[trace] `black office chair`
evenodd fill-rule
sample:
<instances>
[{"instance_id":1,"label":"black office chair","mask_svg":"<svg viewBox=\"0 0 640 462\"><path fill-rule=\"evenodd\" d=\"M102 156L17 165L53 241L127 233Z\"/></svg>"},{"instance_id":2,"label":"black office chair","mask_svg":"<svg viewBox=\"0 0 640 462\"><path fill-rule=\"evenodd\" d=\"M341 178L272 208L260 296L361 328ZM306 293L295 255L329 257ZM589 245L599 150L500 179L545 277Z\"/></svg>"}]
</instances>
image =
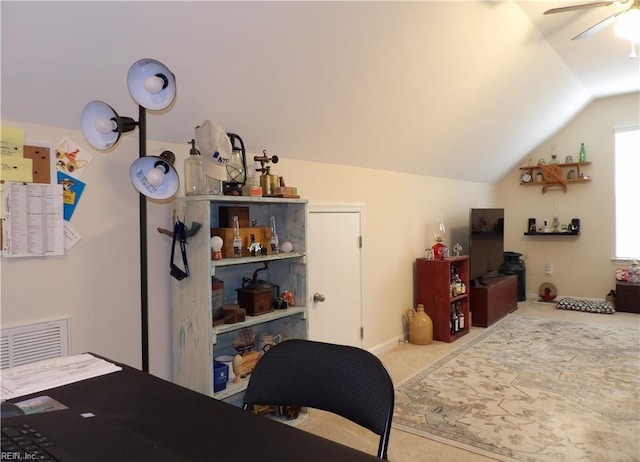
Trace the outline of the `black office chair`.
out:
<instances>
[{"instance_id":1,"label":"black office chair","mask_svg":"<svg viewBox=\"0 0 640 462\"><path fill-rule=\"evenodd\" d=\"M269 405L306 407L324 410L340 415L370 430L380 436L377 456L381 459L386 459L394 407L394 387L388 372L378 358L364 349L348 346L305 340L296 339L283 342L269 349L259 361L252 372L244 398L244 409L249 409L253 405Z\"/></svg>"}]
</instances>

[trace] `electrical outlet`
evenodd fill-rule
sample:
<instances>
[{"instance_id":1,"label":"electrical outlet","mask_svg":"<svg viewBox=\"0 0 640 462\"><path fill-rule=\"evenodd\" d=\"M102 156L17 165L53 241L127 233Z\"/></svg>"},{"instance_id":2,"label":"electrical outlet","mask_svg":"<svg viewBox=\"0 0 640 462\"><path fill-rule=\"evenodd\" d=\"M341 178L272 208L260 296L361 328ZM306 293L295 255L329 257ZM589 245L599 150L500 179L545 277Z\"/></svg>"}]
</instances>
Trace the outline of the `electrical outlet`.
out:
<instances>
[{"instance_id":1,"label":"electrical outlet","mask_svg":"<svg viewBox=\"0 0 640 462\"><path fill-rule=\"evenodd\" d=\"M552 273L552 267L551 263L546 263L545 266L545 275L551 275Z\"/></svg>"}]
</instances>

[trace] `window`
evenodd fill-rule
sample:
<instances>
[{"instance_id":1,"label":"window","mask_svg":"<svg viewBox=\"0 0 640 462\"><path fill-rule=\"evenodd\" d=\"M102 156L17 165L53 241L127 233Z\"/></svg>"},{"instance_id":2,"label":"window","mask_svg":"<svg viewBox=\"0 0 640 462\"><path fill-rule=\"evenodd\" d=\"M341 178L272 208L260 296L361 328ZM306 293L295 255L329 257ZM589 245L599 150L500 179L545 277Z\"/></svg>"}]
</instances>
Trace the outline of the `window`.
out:
<instances>
[{"instance_id":1,"label":"window","mask_svg":"<svg viewBox=\"0 0 640 462\"><path fill-rule=\"evenodd\" d=\"M633 259L640 259L640 198L638 182L638 174L640 170L640 127L615 130L615 214L616 220L615 255L616 259L626 260Z\"/></svg>"}]
</instances>

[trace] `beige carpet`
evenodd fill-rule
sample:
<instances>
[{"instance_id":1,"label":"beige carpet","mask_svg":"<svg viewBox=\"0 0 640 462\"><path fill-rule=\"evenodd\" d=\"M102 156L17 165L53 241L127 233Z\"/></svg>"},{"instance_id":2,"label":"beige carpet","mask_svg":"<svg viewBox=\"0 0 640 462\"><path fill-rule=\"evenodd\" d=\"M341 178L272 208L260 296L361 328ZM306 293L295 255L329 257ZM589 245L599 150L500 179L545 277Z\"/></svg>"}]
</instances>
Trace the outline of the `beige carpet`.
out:
<instances>
[{"instance_id":1,"label":"beige carpet","mask_svg":"<svg viewBox=\"0 0 640 462\"><path fill-rule=\"evenodd\" d=\"M512 314L399 386L397 391L394 428L425 437L503 461L640 461L640 365L638 357L640 338L638 329L532 318Z\"/></svg>"}]
</instances>

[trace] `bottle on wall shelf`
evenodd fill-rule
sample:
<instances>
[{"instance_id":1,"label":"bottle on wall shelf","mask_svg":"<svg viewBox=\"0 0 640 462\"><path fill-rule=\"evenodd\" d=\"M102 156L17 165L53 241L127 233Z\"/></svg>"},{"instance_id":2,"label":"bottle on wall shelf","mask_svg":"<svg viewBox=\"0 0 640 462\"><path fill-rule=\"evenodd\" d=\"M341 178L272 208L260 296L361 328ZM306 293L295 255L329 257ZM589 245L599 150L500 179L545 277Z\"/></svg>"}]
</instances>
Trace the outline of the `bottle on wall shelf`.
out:
<instances>
[{"instance_id":1,"label":"bottle on wall shelf","mask_svg":"<svg viewBox=\"0 0 640 462\"><path fill-rule=\"evenodd\" d=\"M581 143L579 154L579 162L586 162L586 152L585 148L584 143Z\"/></svg>"},{"instance_id":2,"label":"bottle on wall shelf","mask_svg":"<svg viewBox=\"0 0 640 462\"><path fill-rule=\"evenodd\" d=\"M276 231L276 227L275 216L271 216L271 238L270 242L271 252L272 254L276 254L279 253L279 241L278 236Z\"/></svg>"},{"instance_id":3,"label":"bottle on wall shelf","mask_svg":"<svg viewBox=\"0 0 640 462\"><path fill-rule=\"evenodd\" d=\"M233 219L233 241L234 257L242 257L242 240L240 235L239 226L238 216L233 216L232 221Z\"/></svg>"},{"instance_id":4,"label":"bottle on wall shelf","mask_svg":"<svg viewBox=\"0 0 640 462\"><path fill-rule=\"evenodd\" d=\"M203 167L199 151L195 147L195 139L192 139L189 143L191 144L190 155L184 160L184 173L185 195L188 196L193 196L202 194L206 194L207 184L206 178Z\"/></svg>"}]
</instances>

